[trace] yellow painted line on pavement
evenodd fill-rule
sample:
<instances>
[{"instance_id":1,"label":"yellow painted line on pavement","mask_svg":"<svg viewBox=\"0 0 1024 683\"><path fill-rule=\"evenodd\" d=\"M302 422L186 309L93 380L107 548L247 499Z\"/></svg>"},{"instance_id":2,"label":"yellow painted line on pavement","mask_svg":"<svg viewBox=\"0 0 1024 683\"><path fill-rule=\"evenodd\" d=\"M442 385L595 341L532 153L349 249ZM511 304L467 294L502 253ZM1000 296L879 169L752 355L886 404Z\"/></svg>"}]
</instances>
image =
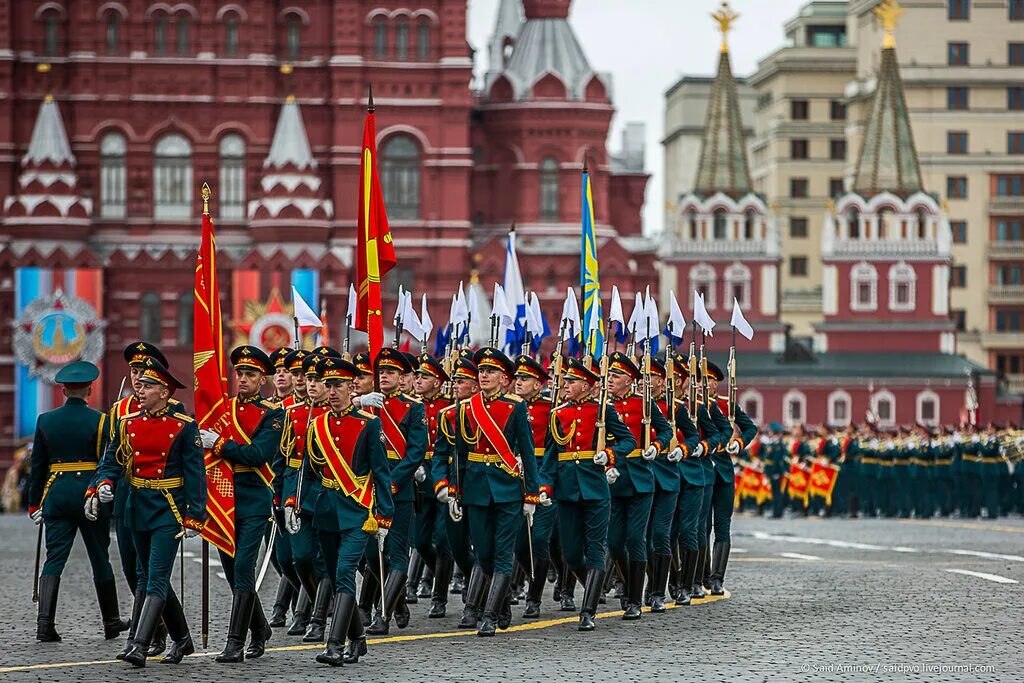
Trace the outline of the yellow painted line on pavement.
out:
<instances>
[{"instance_id":1,"label":"yellow painted line on pavement","mask_svg":"<svg viewBox=\"0 0 1024 683\"><path fill-rule=\"evenodd\" d=\"M915 524L929 526L995 531L1014 533L1024 533L1024 527L991 524L980 522L933 520L903 519L898 521L902 524Z\"/></svg>"},{"instance_id":2,"label":"yellow painted line on pavement","mask_svg":"<svg viewBox=\"0 0 1024 683\"><path fill-rule=\"evenodd\" d=\"M390 636L379 638L367 638L367 645L374 645L436 639L476 636L476 629L461 630ZM4 673L115 664L123 664L120 660L112 659L13 666L0 668L0 674ZM507 629L504 633L514 633L539 630L559 625L577 623L579 619L578 615L518 624ZM295 652L323 649L324 643L273 647L268 647L265 652ZM727 590L723 596L711 596L693 601L692 606L700 606L731 598L731 594ZM599 612L595 618L603 619L621 616L622 610ZM209 651L189 655L186 659L216 656L219 652ZM676 604L668 603L666 609L677 609ZM644 608L644 612L649 612L649 608ZM499 637L504 632L498 631ZM159 661L156 657L152 661Z\"/></svg>"}]
</instances>

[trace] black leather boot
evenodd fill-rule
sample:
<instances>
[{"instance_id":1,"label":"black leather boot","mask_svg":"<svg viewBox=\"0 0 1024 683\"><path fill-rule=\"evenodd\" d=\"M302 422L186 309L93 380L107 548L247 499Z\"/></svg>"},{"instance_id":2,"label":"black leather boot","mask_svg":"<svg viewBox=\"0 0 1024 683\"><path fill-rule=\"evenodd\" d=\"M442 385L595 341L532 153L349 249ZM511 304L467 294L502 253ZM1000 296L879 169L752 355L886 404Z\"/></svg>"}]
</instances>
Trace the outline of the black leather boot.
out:
<instances>
[{"instance_id":1,"label":"black leather boot","mask_svg":"<svg viewBox=\"0 0 1024 683\"><path fill-rule=\"evenodd\" d=\"M215 658L215 662L222 663L242 663L245 657L244 651L246 635L252 616L255 594L253 593L234 590L233 594L226 645L221 653Z\"/></svg>"},{"instance_id":2,"label":"black leather boot","mask_svg":"<svg viewBox=\"0 0 1024 683\"><path fill-rule=\"evenodd\" d=\"M95 583L95 587L104 628L104 637L109 640L115 638L121 633L128 630L131 624L120 618L116 586L114 579L109 580Z\"/></svg>"},{"instance_id":3,"label":"black leather boot","mask_svg":"<svg viewBox=\"0 0 1024 683\"><path fill-rule=\"evenodd\" d=\"M331 582L325 578L320 580L316 590L316 594L311 614L307 628L302 640L307 643L319 643L324 642L327 614L332 596L332 589Z\"/></svg>"},{"instance_id":4,"label":"black leather boot","mask_svg":"<svg viewBox=\"0 0 1024 683\"><path fill-rule=\"evenodd\" d=\"M495 573L492 578L491 585L484 608L482 622L477 632L477 636L490 637L494 636L498 619L498 613L505 601L512 579L511 575L507 574Z\"/></svg>"},{"instance_id":5,"label":"black leather boot","mask_svg":"<svg viewBox=\"0 0 1024 683\"><path fill-rule=\"evenodd\" d=\"M364 574L358 598L357 607L359 617L364 627L368 627L371 623L371 619L374 607L379 597L380 585L380 579L372 572L368 570Z\"/></svg>"},{"instance_id":6,"label":"black leather boot","mask_svg":"<svg viewBox=\"0 0 1024 683\"><path fill-rule=\"evenodd\" d=\"M668 597L674 600L678 597L679 587L681 581L680 577L682 564L681 551L681 547L675 542L673 542L670 566L668 573Z\"/></svg>"},{"instance_id":7,"label":"black leather boot","mask_svg":"<svg viewBox=\"0 0 1024 683\"><path fill-rule=\"evenodd\" d=\"M146 595L143 605L132 646L124 656L124 660L135 667L140 668L146 666L146 654L164 607L164 600L153 595Z\"/></svg>"},{"instance_id":8,"label":"black leather boot","mask_svg":"<svg viewBox=\"0 0 1024 683\"><path fill-rule=\"evenodd\" d=\"M563 570L561 583L562 587L562 591L559 597L560 605L560 611L567 612L573 612L577 611L574 599L574 595L577 582L575 574L566 566Z\"/></svg>"},{"instance_id":9,"label":"black leather boot","mask_svg":"<svg viewBox=\"0 0 1024 683\"><path fill-rule=\"evenodd\" d=\"M399 570L391 570L388 574L383 588L384 592L381 611L374 619L365 632L370 635L387 635L389 631L389 625L391 617L400 599L404 596L405 584L407 577L405 573Z\"/></svg>"},{"instance_id":10,"label":"black leather boot","mask_svg":"<svg viewBox=\"0 0 1024 683\"><path fill-rule=\"evenodd\" d=\"M702 577L704 564L708 551L708 547L704 546L697 551L693 577L691 583L691 599L701 599L707 596L702 584Z\"/></svg>"},{"instance_id":11,"label":"black leather boot","mask_svg":"<svg viewBox=\"0 0 1024 683\"><path fill-rule=\"evenodd\" d=\"M287 613L292 601L295 589L290 579L286 576L282 575L280 579L271 617L269 623L272 628L277 628L284 627L287 622Z\"/></svg>"},{"instance_id":12,"label":"black leather boot","mask_svg":"<svg viewBox=\"0 0 1024 683\"><path fill-rule=\"evenodd\" d=\"M39 597L37 621L37 640L44 642L60 642L62 638L55 628L55 615L60 583L60 576L43 575L39 579Z\"/></svg>"},{"instance_id":13,"label":"black leather boot","mask_svg":"<svg viewBox=\"0 0 1024 683\"><path fill-rule=\"evenodd\" d=\"M463 617L457 625L458 629L476 629L479 622L486 578L480 565L474 565L470 575L468 584L465 591L465 604Z\"/></svg>"},{"instance_id":14,"label":"black leather boot","mask_svg":"<svg viewBox=\"0 0 1024 683\"><path fill-rule=\"evenodd\" d=\"M456 566L453 572L452 581L450 589L450 593L453 594L464 595L466 588L466 580L461 567Z\"/></svg>"},{"instance_id":15,"label":"black leather boot","mask_svg":"<svg viewBox=\"0 0 1024 683\"><path fill-rule=\"evenodd\" d=\"M589 569L585 578L583 600L578 628L579 631L593 631L595 627L595 617L599 597L604 588L605 572L600 569Z\"/></svg>"},{"instance_id":16,"label":"black leather boot","mask_svg":"<svg viewBox=\"0 0 1024 683\"><path fill-rule=\"evenodd\" d=\"M675 601L675 606L690 606L692 597L691 594L696 566L698 550L683 549L682 553L680 575L679 580L680 582L679 591Z\"/></svg>"},{"instance_id":17,"label":"black leather boot","mask_svg":"<svg viewBox=\"0 0 1024 683\"><path fill-rule=\"evenodd\" d=\"M663 613L666 609L666 585L672 560L670 555L654 554L651 560L652 565L650 595L651 593L651 613Z\"/></svg>"},{"instance_id":18,"label":"black leather boot","mask_svg":"<svg viewBox=\"0 0 1024 683\"><path fill-rule=\"evenodd\" d=\"M436 566L436 557L435 560L434 565L427 564L424 568L418 587L418 598L425 598L432 597L432 591L434 579L434 566Z\"/></svg>"},{"instance_id":19,"label":"black leather boot","mask_svg":"<svg viewBox=\"0 0 1024 683\"><path fill-rule=\"evenodd\" d=\"M359 618L353 616L355 608L355 594L337 592L335 596L332 620L325 651L315 657L317 662L334 666L342 666L344 662L344 644L345 636L349 629L350 622Z\"/></svg>"},{"instance_id":20,"label":"black leather boot","mask_svg":"<svg viewBox=\"0 0 1024 683\"><path fill-rule=\"evenodd\" d=\"M360 657L367 654L366 638L363 625L357 615L353 614L349 619L348 634L348 641L345 647L343 659L346 664L358 663Z\"/></svg>"},{"instance_id":21,"label":"black leather boot","mask_svg":"<svg viewBox=\"0 0 1024 683\"><path fill-rule=\"evenodd\" d=\"M448 598L448 588L454 567L454 560L450 557L445 557L439 553L435 563L431 608L428 614L428 618L441 618L446 616L446 609Z\"/></svg>"},{"instance_id":22,"label":"black leather boot","mask_svg":"<svg viewBox=\"0 0 1024 683\"><path fill-rule=\"evenodd\" d=\"M249 624L250 634L250 643L245 653L246 659L253 659L261 657L265 653L266 643L272 636L273 632L268 623L259 598L258 594L254 594L254 602L251 617Z\"/></svg>"},{"instance_id":23,"label":"black leather boot","mask_svg":"<svg viewBox=\"0 0 1024 683\"><path fill-rule=\"evenodd\" d=\"M637 620L641 618L644 586L646 575L646 561L630 561L627 566L626 587L626 597L627 605L622 618L626 620Z\"/></svg>"},{"instance_id":24,"label":"black leather boot","mask_svg":"<svg viewBox=\"0 0 1024 683\"><path fill-rule=\"evenodd\" d=\"M523 618L530 619L540 618L540 607L548 569L550 561L545 559L540 559L535 562L534 573L534 578L530 583L526 598L526 608L523 614Z\"/></svg>"},{"instance_id":25,"label":"black leather boot","mask_svg":"<svg viewBox=\"0 0 1024 683\"><path fill-rule=\"evenodd\" d=\"M312 604L310 596L304 586L300 591L293 613L293 620L287 632L288 636L300 636L304 635L308 625L312 608Z\"/></svg>"},{"instance_id":26,"label":"black leather boot","mask_svg":"<svg viewBox=\"0 0 1024 683\"><path fill-rule=\"evenodd\" d=\"M410 557L407 581L405 591L407 604L418 604L418 589L419 581L424 569L425 565L421 555L417 550L413 550Z\"/></svg>"},{"instance_id":27,"label":"black leather boot","mask_svg":"<svg viewBox=\"0 0 1024 683\"><path fill-rule=\"evenodd\" d=\"M509 590L510 598L510 605L519 605L519 593L521 588L524 584L526 572L522 564L515 561Z\"/></svg>"},{"instance_id":28,"label":"black leather boot","mask_svg":"<svg viewBox=\"0 0 1024 683\"><path fill-rule=\"evenodd\" d=\"M170 648L164 658L160 660L160 664L179 664L184 657L194 653L195 649L181 604L173 590L169 590L164 606L162 621L165 625L171 644Z\"/></svg>"},{"instance_id":29,"label":"black leather boot","mask_svg":"<svg viewBox=\"0 0 1024 683\"><path fill-rule=\"evenodd\" d=\"M135 592L134 597L130 625L126 642L123 648L115 656L116 659L123 660L125 656L132 647L140 618L142 609L145 599L145 591L140 589Z\"/></svg>"},{"instance_id":30,"label":"black leather boot","mask_svg":"<svg viewBox=\"0 0 1024 683\"><path fill-rule=\"evenodd\" d=\"M168 631L165 621L162 617L157 626L156 631L151 642L149 650L147 652L147 657L153 657L158 656L164 652L167 648L167 643Z\"/></svg>"},{"instance_id":31,"label":"black leather boot","mask_svg":"<svg viewBox=\"0 0 1024 683\"><path fill-rule=\"evenodd\" d=\"M703 563L698 565L698 574L699 582L706 592L710 590L711 586L710 578L711 572L711 552L710 533L708 543L704 550L704 553L702 557Z\"/></svg>"},{"instance_id":32,"label":"black leather boot","mask_svg":"<svg viewBox=\"0 0 1024 683\"><path fill-rule=\"evenodd\" d=\"M713 548L713 555L711 577L711 595L724 595L724 578L730 553L731 545L730 543L716 541Z\"/></svg>"}]
</instances>

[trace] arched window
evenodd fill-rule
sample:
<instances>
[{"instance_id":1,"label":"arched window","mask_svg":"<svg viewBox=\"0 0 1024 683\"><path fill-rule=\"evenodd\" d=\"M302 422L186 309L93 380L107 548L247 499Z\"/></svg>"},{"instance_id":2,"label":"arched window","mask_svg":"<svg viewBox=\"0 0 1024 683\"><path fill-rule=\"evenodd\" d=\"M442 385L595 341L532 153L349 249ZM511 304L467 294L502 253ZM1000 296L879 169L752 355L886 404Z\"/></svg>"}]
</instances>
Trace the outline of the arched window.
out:
<instances>
[{"instance_id":1,"label":"arched window","mask_svg":"<svg viewBox=\"0 0 1024 683\"><path fill-rule=\"evenodd\" d=\"M416 141L410 135L396 135L386 139L381 152L381 182L389 217L402 220L417 220L420 214L420 153Z\"/></svg>"},{"instance_id":2,"label":"arched window","mask_svg":"<svg viewBox=\"0 0 1024 683\"><path fill-rule=\"evenodd\" d=\"M409 27L407 19L401 18L396 22L395 39L395 58L404 60L408 58L409 36Z\"/></svg>"},{"instance_id":3,"label":"arched window","mask_svg":"<svg viewBox=\"0 0 1024 683\"><path fill-rule=\"evenodd\" d=\"M548 221L557 221L559 217L559 165L556 159L549 157L540 162L540 219Z\"/></svg>"},{"instance_id":4,"label":"arched window","mask_svg":"<svg viewBox=\"0 0 1024 683\"><path fill-rule=\"evenodd\" d=\"M377 17L374 22L374 56L378 58L382 58L386 56L387 50L387 35L388 31L385 17Z\"/></svg>"},{"instance_id":5,"label":"arched window","mask_svg":"<svg viewBox=\"0 0 1024 683\"><path fill-rule=\"evenodd\" d=\"M183 14L176 17L176 51L178 55L186 55L190 54L190 17Z\"/></svg>"},{"instance_id":6,"label":"arched window","mask_svg":"<svg viewBox=\"0 0 1024 683\"><path fill-rule=\"evenodd\" d=\"M845 426L849 424L852 419L852 400L850 394L843 390L835 390L828 397L828 424L831 426Z\"/></svg>"},{"instance_id":7,"label":"arched window","mask_svg":"<svg viewBox=\"0 0 1024 683\"><path fill-rule=\"evenodd\" d=\"M117 12L111 11L106 14L106 29L105 33L106 43L106 52L111 55L117 54L119 50L120 32L120 22L121 18Z\"/></svg>"},{"instance_id":8,"label":"arched window","mask_svg":"<svg viewBox=\"0 0 1024 683\"><path fill-rule=\"evenodd\" d=\"M220 199L218 204L221 218L229 220L240 220L244 217L245 197L245 143L241 136L234 134L229 134L222 138L219 145L220 167Z\"/></svg>"},{"instance_id":9,"label":"arched window","mask_svg":"<svg viewBox=\"0 0 1024 683\"><path fill-rule=\"evenodd\" d=\"M430 52L430 24L429 20L425 18L421 18L418 23L417 30L417 58L422 61L428 60Z\"/></svg>"},{"instance_id":10,"label":"arched window","mask_svg":"<svg viewBox=\"0 0 1024 683\"><path fill-rule=\"evenodd\" d=\"M882 390L875 393L872 397L872 412L879 426L890 427L894 425L896 421L896 406L895 397L889 390Z\"/></svg>"},{"instance_id":11,"label":"arched window","mask_svg":"<svg viewBox=\"0 0 1024 683\"><path fill-rule=\"evenodd\" d=\"M914 311L916 306L916 270L905 262L902 261L891 266L888 271L889 287L889 308L893 311Z\"/></svg>"},{"instance_id":12,"label":"arched window","mask_svg":"<svg viewBox=\"0 0 1024 683\"><path fill-rule=\"evenodd\" d=\"M192 346L194 332L193 328L194 316L194 293L190 291L181 294L178 301L177 322L177 333L176 337L178 346Z\"/></svg>"},{"instance_id":13,"label":"arched window","mask_svg":"<svg viewBox=\"0 0 1024 683\"><path fill-rule=\"evenodd\" d=\"M157 141L154 156L154 218L166 220L186 219L191 216L192 190L191 146L188 140L179 134L167 134Z\"/></svg>"},{"instance_id":14,"label":"arched window","mask_svg":"<svg viewBox=\"0 0 1024 683\"><path fill-rule=\"evenodd\" d=\"M168 22L165 14L161 13L154 16L154 53L158 55L166 54L167 48L167 26Z\"/></svg>"},{"instance_id":15,"label":"arched window","mask_svg":"<svg viewBox=\"0 0 1024 683\"><path fill-rule=\"evenodd\" d=\"M749 268L740 262L735 262L725 270L724 279L723 306L730 307L733 299L739 302L741 308L747 311L750 307L750 293L751 273Z\"/></svg>"},{"instance_id":16,"label":"arched window","mask_svg":"<svg viewBox=\"0 0 1024 683\"><path fill-rule=\"evenodd\" d=\"M299 59L301 52L301 43L300 39L301 21L298 16L293 14L288 16L286 27L287 54L289 59L294 60Z\"/></svg>"},{"instance_id":17,"label":"arched window","mask_svg":"<svg viewBox=\"0 0 1024 683\"><path fill-rule=\"evenodd\" d=\"M60 17L58 13L55 9L49 9L44 13L42 18L44 31L44 55L53 56L58 54L60 41L59 28Z\"/></svg>"},{"instance_id":18,"label":"arched window","mask_svg":"<svg viewBox=\"0 0 1024 683\"><path fill-rule=\"evenodd\" d=\"M725 240L727 237L727 219L725 210L720 208L715 210L713 216L713 239L718 240Z\"/></svg>"},{"instance_id":19,"label":"arched window","mask_svg":"<svg viewBox=\"0 0 1024 683\"><path fill-rule=\"evenodd\" d=\"M891 208L883 208L878 211L877 216L877 239L888 239L894 235L898 237L898 232L895 231L896 225L894 222L895 214Z\"/></svg>"},{"instance_id":20,"label":"arched window","mask_svg":"<svg viewBox=\"0 0 1024 683\"><path fill-rule=\"evenodd\" d=\"M161 335L161 305L159 293L152 291L147 291L140 296L139 321L139 336L141 340L150 342L158 345L162 342Z\"/></svg>"},{"instance_id":21,"label":"arched window","mask_svg":"<svg viewBox=\"0 0 1024 683\"><path fill-rule=\"evenodd\" d=\"M710 310L715 308L716 304L715 290L717 278L716 273L713 267L705 263L701 263L691 267L689 275L691 291L697 292L703 296L706 308Z\"/></svg>"},{"instance_id":22,"label":"arched window","mask_svg":"<svg viewBox=\"0 0 1024 683\"><path fill-rule=\"evenodd\" d=\"M224 54L229 57L233 57L237 55L238 44L239 19L233 12L224 19L224 28L225 32L224 39Z\"/></svg>"},{"instance_id":23,"label":"arched window","mask_svg":"<svg viewBox=\"0 0 1024 683\"><path fill-rule=\"evenodd\" d=\"M748 416L754 423L760 425L763 421L763 397L757 390L749 389L739 396L738 401L739 405Z\"/></svg>"},{"instance_id":24,"label":"arched window","mask_svg":"<svg viewBox=\"0 0 1024 683\"><path fill-rule=\"evenodd\" d=\"M940 396L933 391L929 390L925 390L917 394L916 401L916 419L917 423L929 426L938 426L940 417Z\"/></svg>"},{"instance_id":25,"label":"arched window","mask_svg":"<svg viewBox=\"0 0 1024 683\"><path fill-rule=\"evenodd\" d=\"M917 240L926 240L928 232L928 217L926 212L923 208L919 208L916 212Z\"/></svg>"},{"instance_id":26,"label":"arched window","mask_svg":"<svg viewBox=\"0 0 1024 683\"><path fill-rule=\"evenodd\" d=\"M684 218L689 240L694 241L698 240L698 225L695 212L692 209L687 211Z\"/></svg>"},{"instance_id":27,"label":"arched window","mask_svg":"<svg viewBox=\"0 0 1024 683\"><path fill-rule=\"evenodd\" d=\"M757 222L757 215L752 211L748 211L745 213L744 228L744 240L754 240L755 238Z\"/></svg>"},{"instance_id":28,"label":"arched window","mask_svg":"<svg viewBox=\"0 0 1024 683\"><path fill-rule=\"evenodd\" d=\"M878 276L876 268L867 262L862 261L851 268L851 309L855 311L873 311L877 309L877 286Z\"/></svg>"},{"instance_id":29,"label":"arched window","mask_svg":"<svg viewBox=\"0 0 1024 683\"><path fill-rule=\"evenodd\" d=\"M792 389L783 396L783 421L785 426L790 427L804 424L806 421L806 397L800 390Z\"/></svg>"},{"instance_id":30,"label":"arched window","mask_svg":"<svg viewBox=\"0 0 1024 683\"><path fill-rule=\"evenodd\" d=\"M105 135L100 141L100 217L105 218L121 218L125 217L126 193L126 142L123 134L112 132Z\"/></svg>"},{"instance_id":31,"label":"arched window","mask_svg":"<svg viewBox=\"0 0 1024 683\"><path fill-rule=\"evenodd\" d=\"M847 213L847 217L848 235L850 239L860 239L861 235L860 218L860 213L856 207L850 207Z\"/></svg>"}]
</instances>

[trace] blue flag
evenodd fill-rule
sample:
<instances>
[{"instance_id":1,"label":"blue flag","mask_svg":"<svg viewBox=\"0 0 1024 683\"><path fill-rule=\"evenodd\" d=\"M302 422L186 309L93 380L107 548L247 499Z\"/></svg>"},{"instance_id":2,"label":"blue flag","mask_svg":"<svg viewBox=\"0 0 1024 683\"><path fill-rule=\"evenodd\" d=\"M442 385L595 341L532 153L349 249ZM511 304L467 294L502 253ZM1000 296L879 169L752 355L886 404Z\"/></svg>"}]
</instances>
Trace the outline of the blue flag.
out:
<instances>
[{"instance_id":1,"label":"blue flag","mask_svg":"<svg viewBox=\"0 0 1024 683\"><path fill-rule=\"evenodd\" d=\"M582 227L581 250L581 280L583 315L582 326L588 353L595 357L603 353L604 335L600 293L600 287L592 190L589 174L585 169L582 176ZM588 332L592 326L597 328L593 335ZM590 321L596 317L596 324Z\"/></svg>"}]
</instances>

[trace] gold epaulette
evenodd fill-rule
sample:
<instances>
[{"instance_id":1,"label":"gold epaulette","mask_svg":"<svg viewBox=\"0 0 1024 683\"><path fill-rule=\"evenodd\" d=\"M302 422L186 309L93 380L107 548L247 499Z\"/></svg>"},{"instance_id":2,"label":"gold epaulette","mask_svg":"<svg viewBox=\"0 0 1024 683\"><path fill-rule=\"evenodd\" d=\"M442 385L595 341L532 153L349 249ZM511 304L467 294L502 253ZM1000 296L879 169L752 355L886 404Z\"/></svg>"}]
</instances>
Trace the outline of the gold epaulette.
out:
<instances>
[{"instance_id":1,"label":"gold epaulette","mask_svg":"<svg viewBox=\"0 0 1024 683\"><path fill-rule=\"evenodd\" d=\"M175 419L188 423L192 423L196 421L191 417L185 414L180 413L173 415Z\"/></svg>"},{"instance_id":2,"label":"gold epaulette","mask_svg":"<svg viewBox=\"0 0 1024 683\"><path fill-rule=\"evenodd\" d=\"M134 412L128 413L120 417L124 420L132 418L137 417L144 414L146 412L141 409Z\"/></svg>"},{"instance_id":3,"label":"gold epaulette","mask_svg":"<svg viewBox=\"0 0 1024 683\"><path fill-rule=\"evenodd\" d=\"M258 401L261 406L267 409L275 409L280 407L278 404L269 399L263 398Z\"/></svg>"},{"instance_id":4,"label":"gold epaulette","mask_svg":"<svg viewBox=\"0 0 1024 683\"><path fill-rule=\"evenodd\" d=\"M354 412L361 417L368 419L377 418L377 416L365 410L359 409Z\"/></svg>"},{"instance_id":5,"label":"gold epaulette","mask_svg":"<svg viewBox=\"0 0 1024 683\"><path fill-rule=\"evenodd\" d=\"M168 405L180 406L184 405L178 400L173 398L169 398L171 399L168 399Z\"/></svg>"},{"instance_id":6,"label":"gold epaulette","mask_svg":"<svg viewBox=\"0 0 1024 683\"><path fill-rule=\"evenodd\" d=\"M517 403L524 402L523 398L515 394L510 392L503 395L503 398L506 398L512 401Z\"/></svg>"},{"instance_id":7,"label":"gold epaulette","mask_svg":"<svg viewBox=\"0 0 1024 683\"><path fill-rule=\"evenodd\" d=\"M422 400L418 397L412 394L405 393L400 391L400 396L409 400L414 403L422 403Z\"/></svg>"}]
</instances>

